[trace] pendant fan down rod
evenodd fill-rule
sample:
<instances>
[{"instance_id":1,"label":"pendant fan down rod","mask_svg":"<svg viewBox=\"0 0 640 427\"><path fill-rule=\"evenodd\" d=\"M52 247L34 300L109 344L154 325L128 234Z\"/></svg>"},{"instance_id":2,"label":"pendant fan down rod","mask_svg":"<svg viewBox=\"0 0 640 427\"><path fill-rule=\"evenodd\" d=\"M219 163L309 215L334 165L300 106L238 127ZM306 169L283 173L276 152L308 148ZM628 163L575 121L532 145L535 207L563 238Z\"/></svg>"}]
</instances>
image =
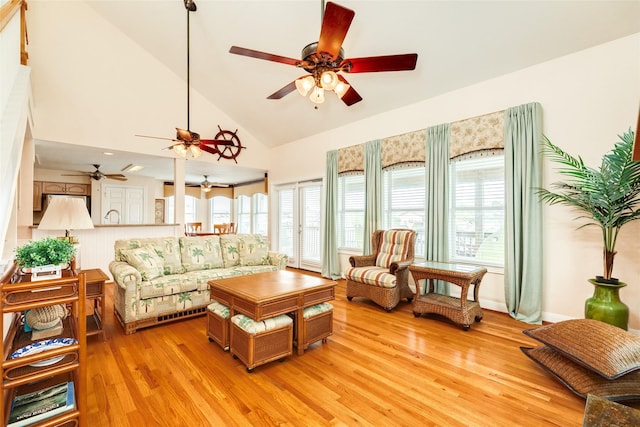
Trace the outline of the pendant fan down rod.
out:
<instances>
[{"instance_id":1,"label":"pendant fan down rod","mask_svg":"<svg viewBox=\"0 0 640 427\"><path fill-rule=\"evenodd\" d=\"M197 6L193 0L184 0L184 4L187 11L187 130L189 133L191 132L190 127L190 12L194 12L197 10Z\"/></svg>"}]
</instances>

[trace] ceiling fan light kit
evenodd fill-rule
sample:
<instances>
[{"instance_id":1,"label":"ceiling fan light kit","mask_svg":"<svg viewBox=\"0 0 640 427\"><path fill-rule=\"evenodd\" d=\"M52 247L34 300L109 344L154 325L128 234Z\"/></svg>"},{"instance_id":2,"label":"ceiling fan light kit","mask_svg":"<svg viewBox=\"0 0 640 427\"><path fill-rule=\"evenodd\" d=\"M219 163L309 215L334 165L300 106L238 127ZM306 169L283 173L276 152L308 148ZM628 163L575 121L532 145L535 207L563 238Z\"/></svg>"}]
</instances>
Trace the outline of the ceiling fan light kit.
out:
<instances>
[{"instance_id":1,"label":"ceiling fan light kit","mask_svg":"<svg viewBox=\"0 0 640 427\"><path fill-rule=\"evenodd\" d=\"M266 99L280 99L296 89L303 96L309 95L310 100L317 105L325 101L325 91L333 91L348 107L363 99L340 73L355 73L414 70L417 62L417 53L345 59L345 55L342 44L355 15L354 11L328 1L325 9L323 0L321 0L323 15L320 36L318 42L309 43L302 49L301 60L281 56L236 46L230 47L230 53L249 57L292 65L303 69L310 74L297 79L270 95Z\"/></svg>"},{"instance_id":2,"label":"ceiling fan light kit","mask_svg":"<svg viewBox=\"0 0 640 427\"><path fill-rule=\"evenodd\" d=\"M190 12L194 12L198 9L194 0L184 0L184 5L187 12L187 129L176 128L176 138L162 138L144 135L137 135L135 136L169 140L175 143L164 149L170 149L179 156L185 158L189 155L194 158L198 158L205 151L211 154L218 154L218 162L221 158L232 159L237 163L236 157L240 154L241 149L245 148L241 143L236 131L222 130L218 125L219 132L214 139L201 139L199 134L190 130Z\"/></svg>"}]
</instances>

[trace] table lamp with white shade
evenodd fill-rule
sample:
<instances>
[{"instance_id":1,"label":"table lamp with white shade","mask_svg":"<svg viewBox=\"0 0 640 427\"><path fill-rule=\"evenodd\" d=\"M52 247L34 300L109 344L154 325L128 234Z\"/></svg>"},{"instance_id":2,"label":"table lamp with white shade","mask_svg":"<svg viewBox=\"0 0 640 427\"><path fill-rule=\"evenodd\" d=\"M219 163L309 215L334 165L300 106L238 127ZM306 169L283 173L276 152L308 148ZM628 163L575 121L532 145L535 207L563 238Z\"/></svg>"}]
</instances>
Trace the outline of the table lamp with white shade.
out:
<instances>
[{"instance_id":1,"label":"table lamp with white shade","mask_svg":"<svg viewBox=\"0 0 640 427\"><path fill-rule=\"evenodd\" d=\"M82 198L66 197L57 197L52 199L46 210L37 229L50 230L65 230L65 239L77 245L78 243L77 238L70 236L70 230L93 229L94 227L85 202ZM79 250L77 250L76 261L76 268L80 269L79 262Z\"/></svg>"}]
</instances>

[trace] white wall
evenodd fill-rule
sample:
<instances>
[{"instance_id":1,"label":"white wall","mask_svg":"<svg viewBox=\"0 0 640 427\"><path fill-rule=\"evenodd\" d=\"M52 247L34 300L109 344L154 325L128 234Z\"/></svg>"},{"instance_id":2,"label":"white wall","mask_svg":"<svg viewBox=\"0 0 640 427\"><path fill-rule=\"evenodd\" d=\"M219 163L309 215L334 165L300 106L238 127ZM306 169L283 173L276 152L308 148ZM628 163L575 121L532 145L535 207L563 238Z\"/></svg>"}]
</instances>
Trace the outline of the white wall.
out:
<instances>
[{"instance_id":1,"label":"white wall","mask_svg":"<svg viewBox=\"0 0 640 427\"><path fill-rule=\"evenodd\" d=\"M462 89L344 127L275 148L272 153L272 165L269 174L271 185L324 176L326 151L338 148L488 113L530 102L540 102L543 109L544 132L553 142L575 155L581 155L588 164L598 166L602 155L609 151L620 134L636 123L640 96L640 33ZM601 237L597 229L575 230L580 224L572 219L577 215L566 207L544 207L544 257L543 310L545 320L557 321L562 319L583 317L584 300L592 294L593 289L586 279L602 273ZM629 284L621 292L622 299L631 307L630 329L640 329L640 220L625 227L619 237L614 275ZM480 295L482 306L504 310L503 276L490 272L483 281ZM545 186L558 179L550 163L545 162ZM340 260L343 270L348 264L344 255Z\"/></svg>"}]
</instances>

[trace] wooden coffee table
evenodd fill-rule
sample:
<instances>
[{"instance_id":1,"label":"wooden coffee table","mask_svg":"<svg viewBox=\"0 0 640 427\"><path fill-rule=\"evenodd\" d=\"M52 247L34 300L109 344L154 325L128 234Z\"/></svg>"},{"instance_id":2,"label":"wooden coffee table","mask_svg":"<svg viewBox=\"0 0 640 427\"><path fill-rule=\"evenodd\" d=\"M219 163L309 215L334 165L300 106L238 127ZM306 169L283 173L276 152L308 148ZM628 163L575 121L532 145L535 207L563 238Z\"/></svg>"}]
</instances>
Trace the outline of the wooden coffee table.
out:
<instances>
[{"instance_id":1,"label":"wooden coffee table","mask_svg":"<svg viewBox=\"0 0 640 427\"><path fill-rule=\"evenodd\" d=\"M241 313L257 321L283 314L296 312L296 319L297 337L303 337L303 309L313 305L335 299L336 281L286 270L279 270L274 272L269 272L209 281L212 298L230 307L230 316ZM304 351L304 346L298 344L298 355L302 355Z\"/></svg>"}]
</instances>

